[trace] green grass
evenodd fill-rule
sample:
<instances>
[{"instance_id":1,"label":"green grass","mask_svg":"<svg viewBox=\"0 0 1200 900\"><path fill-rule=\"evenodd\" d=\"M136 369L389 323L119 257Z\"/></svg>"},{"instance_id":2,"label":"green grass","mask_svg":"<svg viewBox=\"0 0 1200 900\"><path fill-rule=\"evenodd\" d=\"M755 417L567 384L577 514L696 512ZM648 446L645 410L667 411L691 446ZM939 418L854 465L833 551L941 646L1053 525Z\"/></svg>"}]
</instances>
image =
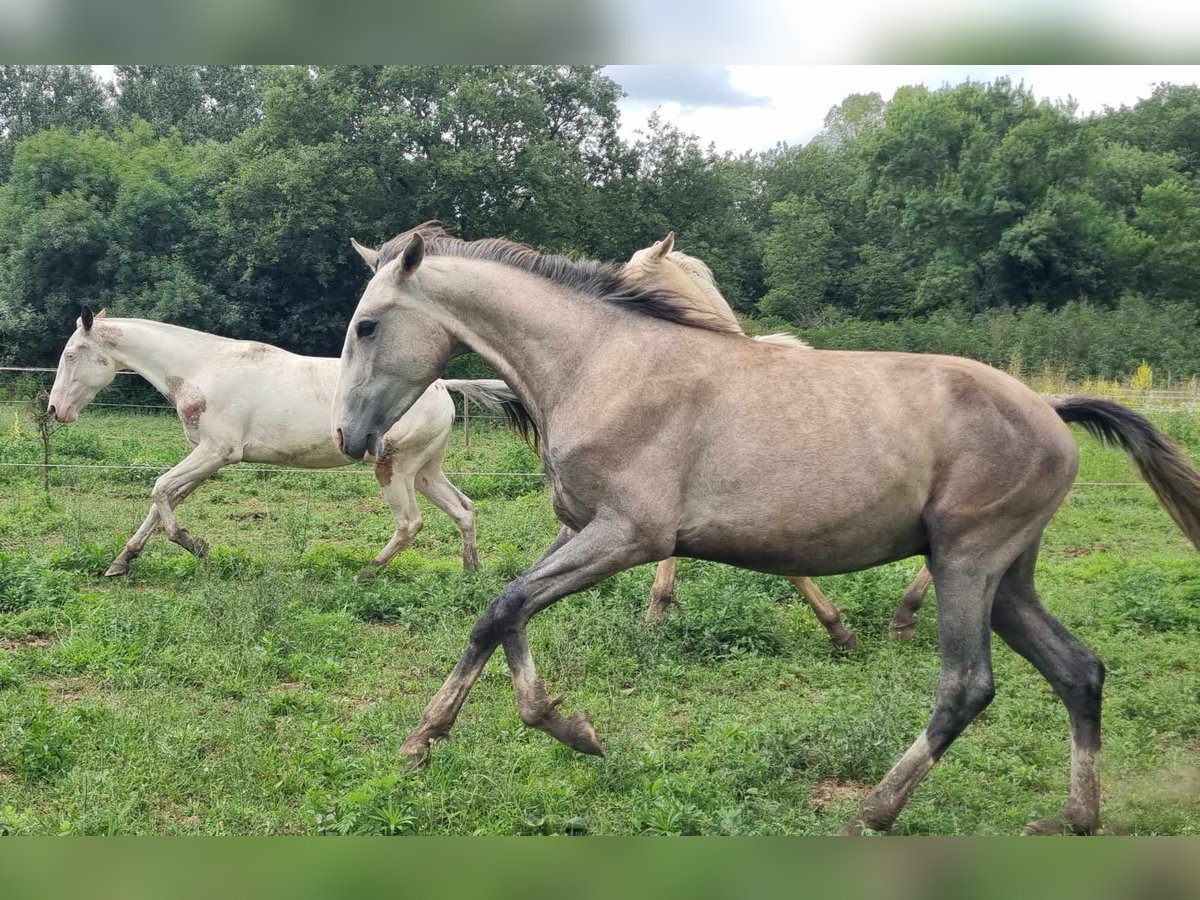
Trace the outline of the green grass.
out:
<instances>
[{"instance_id":1,"label":"green grass","mask_svg":"<svg viewBox=\"0 0 1200 900\"><path fill-rule=\"evenodd\" d=\"M104 581L99 574L146 512L153 471L58 470L47 500L36 469L0 469L0 833L717 834L827 833L835 830L927 722L938 677L934 602L930 601L911 645L891 642L886 623L918 560L820 581L859 634L858 652L834 658L822 629L784 580L697 561L680 565L681 609L664 628L648 629L641 621L651 578L649 566L626 572L545 612L530 628L535 655L551 689L567 693L566 710L592 714L608 756L581 758L520 723L501 654L491 662L460 718L453 741L437 746L427 772L402 777L396 751L461 650L475 616L509 579L536 558L557 529L540 479L456 478L477 503L482 572L462 573L457 530L422 500L426 526L411 549L372 585L357 585L354 576L391 534L390 518L366 468L302 475L228 470L183 505L180 520L214 547L204 564L157 536L128 579ZM1145 488L1076 488L1048 531L1038 578L1046 603L1108 663L1104 822L1115 833L1200 833L1200 572L1195 555ZM1068 789L1068 732L1065 712L1038 674L996 642L997 698L920 788L898 824L902 833L1015 833L1031 818L1057 812ZM56 462L171 464L186 450L174 417L96 412L56 436ZM466 452L457 433L447 468L453 471L532 471L537 460L505 433L479 425ZM1123 456L1084 439L1083 481L1137 481ZM28 424L17 420L0 430L0 463L39 459ZM1158 419L1200 455L1200 422L1184 413Z\"/></svg>"}]
</instances>

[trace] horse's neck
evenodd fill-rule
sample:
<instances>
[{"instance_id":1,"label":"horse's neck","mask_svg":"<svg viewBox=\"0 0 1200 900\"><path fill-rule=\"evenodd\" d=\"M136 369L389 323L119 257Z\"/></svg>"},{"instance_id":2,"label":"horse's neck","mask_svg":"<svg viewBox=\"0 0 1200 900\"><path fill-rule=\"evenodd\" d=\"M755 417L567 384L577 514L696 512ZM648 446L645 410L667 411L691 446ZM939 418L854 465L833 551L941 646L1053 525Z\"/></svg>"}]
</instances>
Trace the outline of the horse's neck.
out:
<instances>
[{"instance_id":1,"label":"horse's neck","mask_svg":"<svg viewBox=\"0 0 1200 900\"><path fill-rule=\"evenodd\" d=\"M714 285L699 277L691 275L686 269L681 269L691 288L688 295L695 302L697 307L710 312L735 325L741 330L741 326L728 302Z\"/></svg>"},{"instance_id":2,"label":"horse's neck","mask_svg":"<svg viewBox=\"0 0 1200 900\"><path fill-rule=\"evenodd\" d=\"M461 343L482 357L511 387L539 420L563 389L568 386L603 342L620 338L623 329L636 329L636 318L600 300L579 295L539 277L492 262L434 257L427 260L420 275L446 329Z\"/></svg>"},{"instance_id":3,"label":"horse's neck","mask_svg":"<svg viewBox=\"0 0 1200 900\"><path fill-rule=\"evenodd\" d=\"M99 325L101 337L118 363L140 374L164 395L170 393L174 380L191 381L204 368L212 362L214 355L228 339L154 321L137 319L110 319Z\"/></svg>"}]
</instances>

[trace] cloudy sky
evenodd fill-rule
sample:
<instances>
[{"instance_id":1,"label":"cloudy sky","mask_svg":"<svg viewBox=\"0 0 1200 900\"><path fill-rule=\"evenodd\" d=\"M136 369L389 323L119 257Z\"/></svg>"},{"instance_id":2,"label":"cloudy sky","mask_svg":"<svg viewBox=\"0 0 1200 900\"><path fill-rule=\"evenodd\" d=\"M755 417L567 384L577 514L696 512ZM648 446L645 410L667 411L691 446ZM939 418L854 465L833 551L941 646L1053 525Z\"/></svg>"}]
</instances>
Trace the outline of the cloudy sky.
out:
<instances>
[{"instance_id":1,"label":"cloudy sky","mask_svg":"<svg viewBox=\"0 0 1200 900\"><path fill-rule=\"evenodd\" d=\"M899 86L922 83L934 88L968 79L987 80L1006 75L1031 87L1040 98L1075 98L1082 114L1131 103L1149 94L1155 82L1200 83L1200 66L1147 65L1143 66L836 66L649 66L608 66L604 72L618 82L628 94L621 104L622 131L631 139L655 109L667 120L723 150L766 150L782 140L794 145L808 141L821 129L825 113L849 94L876 91L887 100Z\"/></svg>"}]
</instances>

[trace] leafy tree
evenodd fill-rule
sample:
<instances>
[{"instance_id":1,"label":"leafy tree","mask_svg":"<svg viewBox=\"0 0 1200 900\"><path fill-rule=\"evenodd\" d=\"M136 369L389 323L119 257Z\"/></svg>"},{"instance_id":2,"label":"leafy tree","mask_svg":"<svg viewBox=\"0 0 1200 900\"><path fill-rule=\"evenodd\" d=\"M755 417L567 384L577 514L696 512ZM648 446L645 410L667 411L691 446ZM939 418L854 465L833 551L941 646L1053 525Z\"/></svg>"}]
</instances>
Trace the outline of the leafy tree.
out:
<instances>
[{"instance_id":1,"label":"leafy tree","mask_svg":"<svg viewBox=\"0 0 1200 900\"><path fill-rule=\"evenodd\" d=\"M809 197L801 199L794 195L772 207L772 214L775 224L764 241L764 261L768 291L759 305L762 312L802 326L816 324L825 303L825 292L831 277L827 256L834 239L834 232L827 217L815 199Z\"/></svg>"},{"instance_id":2,"label":"leafy tree","mask_svg":"<svg viewBox=\"0 0 1200 900\"><path fill-rule=\"evenodd\" d=\"M53 65L0 65L0 183L8 177L16 145L23 139L47 128L63 127L75 131L107 126L110 119L107 91L87 66Z\"/></svg>"}]
</instances>

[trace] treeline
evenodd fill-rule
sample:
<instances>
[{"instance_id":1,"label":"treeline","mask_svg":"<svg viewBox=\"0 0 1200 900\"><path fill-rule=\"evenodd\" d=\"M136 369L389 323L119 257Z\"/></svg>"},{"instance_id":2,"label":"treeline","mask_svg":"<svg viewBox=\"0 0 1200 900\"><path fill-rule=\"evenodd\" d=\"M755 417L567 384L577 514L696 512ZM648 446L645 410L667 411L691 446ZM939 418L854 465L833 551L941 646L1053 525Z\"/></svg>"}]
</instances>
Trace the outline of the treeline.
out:
<instances>
[{"instance_id":1,"label":"treeline","mask_svg":"<svg viewBox=\"0 0 1200 900\"><path fill-rule=\"evenodd\" d=\"M994 363L1065 366L1080 376L1124 374L1143 359L1180 375L1200 374L1200 88L1163 84L1137 105L1082 118L1067 104L1039 102L1026 87L1002 81L850 97L828 114L823 132L807 145L738 156L706 150L697 140L656 119L632 144L617 135L619 87L594 67L118 67L110 84L84 66L0 66L0 361L51 362L82 303L276 343L300 352L336 354L365 275L347 238L379 242L423 219L440 218L467 238L504 234L546 249L619 260L674 228L681 248L706 260L739 313L800 328L815 345L962 352Z\"/></svg>"}]
</instances>

